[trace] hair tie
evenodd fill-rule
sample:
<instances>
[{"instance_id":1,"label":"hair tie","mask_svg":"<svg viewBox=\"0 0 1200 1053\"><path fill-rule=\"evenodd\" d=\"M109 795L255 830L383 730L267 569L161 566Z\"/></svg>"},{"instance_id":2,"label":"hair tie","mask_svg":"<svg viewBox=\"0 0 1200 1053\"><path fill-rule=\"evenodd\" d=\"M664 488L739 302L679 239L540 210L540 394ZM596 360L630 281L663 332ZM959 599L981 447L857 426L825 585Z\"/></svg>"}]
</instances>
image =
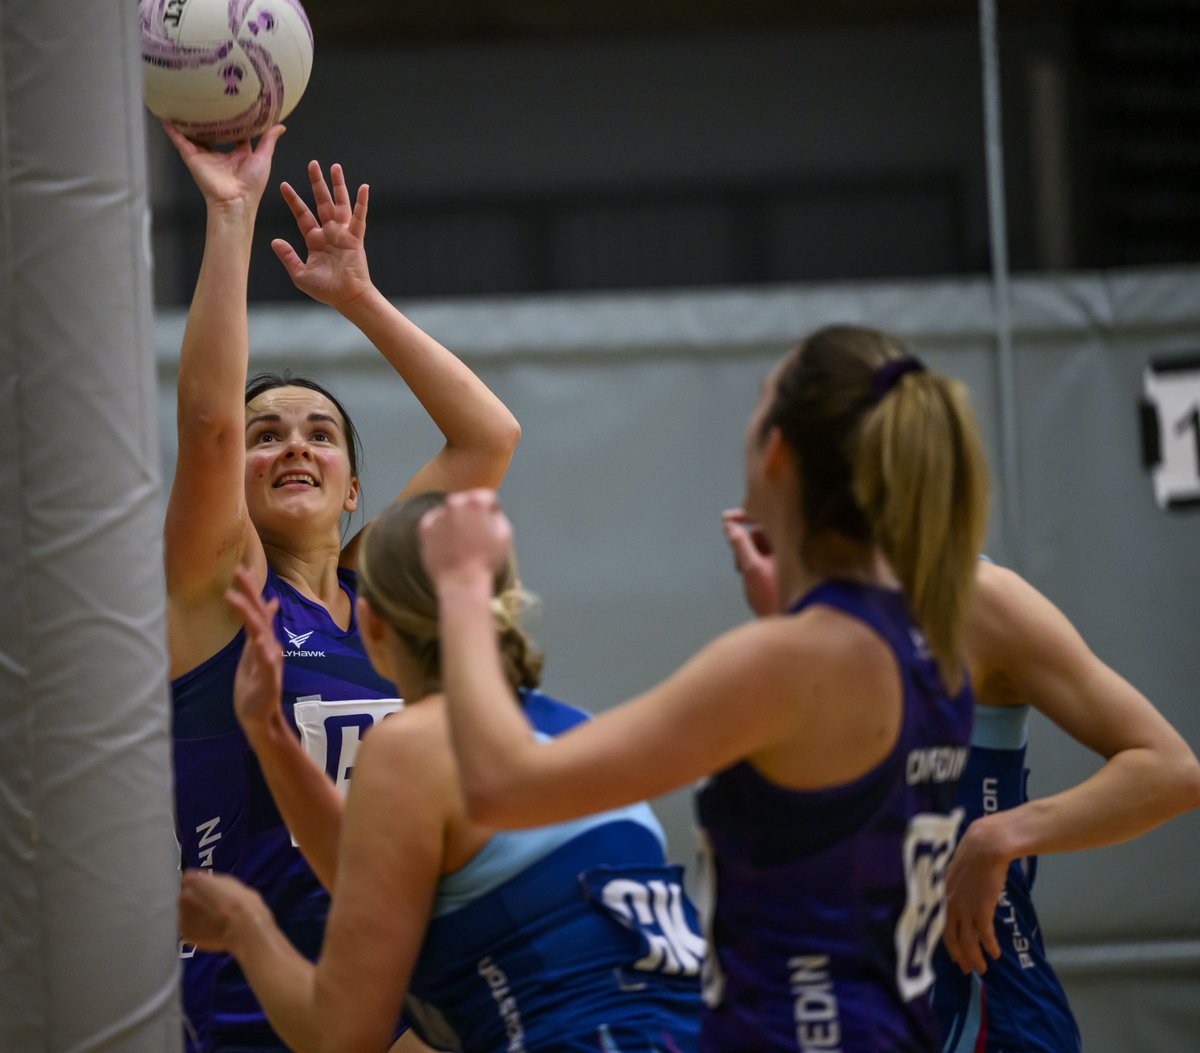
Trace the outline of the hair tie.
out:
<instances>
[{"instance_id":1,"label":"hair tie","mask_svg":"<svg viewBox=\"0 0 1200 1053\"><path fill-rule=\"evenodd\" d=\"M903 376L910 373L927 371L925 365L917 358L913 356L906 356L901 358L890 359L874 370L871 377L871 386L873 395L876 402L882 400L895 386Z\"/></svg>"}]
</instances>

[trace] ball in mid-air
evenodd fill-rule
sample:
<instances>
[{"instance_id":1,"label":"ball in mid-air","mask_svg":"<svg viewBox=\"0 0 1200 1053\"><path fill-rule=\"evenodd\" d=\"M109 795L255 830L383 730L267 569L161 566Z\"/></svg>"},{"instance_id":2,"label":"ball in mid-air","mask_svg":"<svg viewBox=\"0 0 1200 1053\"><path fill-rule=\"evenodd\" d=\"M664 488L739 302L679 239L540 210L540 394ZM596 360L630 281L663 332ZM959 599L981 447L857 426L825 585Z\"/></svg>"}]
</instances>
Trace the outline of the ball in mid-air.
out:
<instances>
[{"instance_id":1,"label":"ball in mid-air","mask_svg":"<svg viewBox=\"0 0 1200 1053\"><path fill-rule=\"evenodd\" d=\"M230 143L257 136L291 112L304 92L312 67L313 41L311 27L299 0L139 0L144 98L151 113L171 121L189 138L207 144Z\"/></svg>"}]
</instances>

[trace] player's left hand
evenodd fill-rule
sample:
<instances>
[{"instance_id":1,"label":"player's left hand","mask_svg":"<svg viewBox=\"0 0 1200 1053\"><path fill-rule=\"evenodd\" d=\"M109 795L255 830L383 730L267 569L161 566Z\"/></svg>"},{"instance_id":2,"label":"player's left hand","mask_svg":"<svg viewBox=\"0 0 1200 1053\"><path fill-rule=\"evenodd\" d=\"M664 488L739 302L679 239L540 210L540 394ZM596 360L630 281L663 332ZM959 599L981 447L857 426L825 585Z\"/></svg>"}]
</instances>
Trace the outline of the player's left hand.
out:
<instances>
[{"instance_id":1,"label":"player's left hand","mask_svg":"<svg viewBox=\"0 0 1200 1053\"><path fill-rule=\"evenodd\" d=\"M204 951L231 951L238 938L265 915L269 918L269 912L259 893L232 876L199 869L189 869L183 872L179 900L179 928L182 939Z\"/></svg>"},{"instance_id":2,"label":"player's left hand","mask_svg":"<svg viewBox=\"0 0 1200 1053\"><path fill-rule=\"evenodd\" d=\"M242 567L236 567L231 588L226 593L226 599L239 615L245 625L246 639L235 674L233 692L234 710L240 724L248 736L274 719L282 719L280 706L283 675L282 649L274 628L274 617L279 608L279 600L264 601L248 571Z\"/></svg>"},{"instance_id":3,"label":"player's left hand","mask_svg":"<svg viewBox=\"0 0 1200 1053\"><path fill-rule=\"evenodd\" d=\"M271 245L296 287L319 302L344 311L372 287L364 244L369 193L366 183L360 186L352 203L341 164L334 163L330 169L330 186L326 182L319 163L314 160L307 167L316 215L289 183L281 183L281 192L296 221L307 251L306 259L302 259L285 239L274 239Z\"/></svg>"},{"instance_id":4,"label":"player's left hand","mask_svg":"<svg viewBox=\"0 0 1200 1053\"><path fill-rule=\"evenodd\" d=\"M443 584L452 579L473 580L485 576L489 583L508 558L512 541L512 527L501 508L495 491L483 488L448 494L444 504L425 513L419 527L422 558L427 571L436 584Z\"/></svg>"},{"instance_id":5,"label":"player's left hand","mask_svg":"<svg viewBox=\"0 0 1200 1053\"><path fill-rule=\"evenodd\" d=\"M1010 858L999 848L989 816L972 822L963 836L948 867L946 876L947 916L943 942L951 958L965 973L973 971L981 975L987 971L987 958L999 959L1001 951L996 932L996 911L1004 887Z\"/></svg>"},{"instance_id":6,"label":"player's left hand","mask_svg":"<svg viewBox=\"0 0 1200 1053\"><path fill-rule=\"evenodd\" d=\"M759 617L779 613L779 605L774 558L769 541L758 526L750 520L743 509L728 509L722 513L723 532L733 554L735 568L741 577L746 600L754 614Z\"/></svg>"}]
</instances>

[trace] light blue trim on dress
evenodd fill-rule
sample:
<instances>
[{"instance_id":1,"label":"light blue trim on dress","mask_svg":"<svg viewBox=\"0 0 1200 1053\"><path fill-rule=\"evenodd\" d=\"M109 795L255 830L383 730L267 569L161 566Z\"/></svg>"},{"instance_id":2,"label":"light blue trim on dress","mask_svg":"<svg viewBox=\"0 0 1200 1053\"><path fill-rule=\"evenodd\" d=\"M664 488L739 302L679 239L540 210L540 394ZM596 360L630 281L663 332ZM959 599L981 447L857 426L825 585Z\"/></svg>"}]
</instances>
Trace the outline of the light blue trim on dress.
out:
<instances>
[{"instance_id":1,"label":"light blue trim on dress","mask_svg":"<svg viewBox=\"0 0 1200 1053\"><path fill-rule=\"evenodd\" d=\"M948 1038L942 1053L974 1053L978 1042L980 1028L982 1021L982 997L983 985L977 974L970 974L970 992L967 1011L956 1043L951 1047L952 1037Z\"/></svg>"},{"instance_id":2,"label":"light blue trim on dress","mask_svg":"<svg viewBox=\"0 0 1200 1053\"><path fill-rule=\"evenodd\" d=\"M1000 750L1015 750L1023 748L1027 742L1030 705L1006 706L977 705L974 709L974 720L971 737L971 746Z\"/></svg>"},{"instance_id":3,"label":"light blue trim on dress","mask_svg":"<svg viewBox=\"0 0 1200 1053\"><path fill-rule=\"evenodd\" d=\"M498 831L467 864L439 881L433 916L438 917L464 907L497 888L561 846L595 827L622 820L633 821L646 827L658 840L665 850L666 841L663 829L647 804L639 803L628 807L554 825L525 830Z\"/></svg>"}]
</instances>

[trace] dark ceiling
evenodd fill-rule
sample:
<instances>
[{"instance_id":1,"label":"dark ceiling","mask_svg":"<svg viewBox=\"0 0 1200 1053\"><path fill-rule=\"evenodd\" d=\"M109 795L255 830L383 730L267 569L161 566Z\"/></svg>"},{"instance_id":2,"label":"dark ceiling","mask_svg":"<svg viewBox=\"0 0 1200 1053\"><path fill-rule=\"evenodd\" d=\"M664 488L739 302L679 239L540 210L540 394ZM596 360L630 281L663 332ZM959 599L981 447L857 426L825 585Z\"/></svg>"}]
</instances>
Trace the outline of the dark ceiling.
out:
<instances>
[{"instance_id":1,"label":"dark ceiling","mask_svg":"<svg viewBox=\"0 0 1200 1053\"><path fill-rule=\"evenodd\" d=\"M595 32L644 32L762 27L850 21L862 18L902 16L906 18L972 14L975 6L966 0L838 0L837 4L813 3L809 0L426 0L422 3L369 0L303 0L316 37L323 42L390 43L400 40L431 40L478 37L556 35ZM1005 7L1037 5L1034 0L1007 0ZM1052 6L1068 6L1072 0L1053 0Z\"/></svg>"}]
</instances>

